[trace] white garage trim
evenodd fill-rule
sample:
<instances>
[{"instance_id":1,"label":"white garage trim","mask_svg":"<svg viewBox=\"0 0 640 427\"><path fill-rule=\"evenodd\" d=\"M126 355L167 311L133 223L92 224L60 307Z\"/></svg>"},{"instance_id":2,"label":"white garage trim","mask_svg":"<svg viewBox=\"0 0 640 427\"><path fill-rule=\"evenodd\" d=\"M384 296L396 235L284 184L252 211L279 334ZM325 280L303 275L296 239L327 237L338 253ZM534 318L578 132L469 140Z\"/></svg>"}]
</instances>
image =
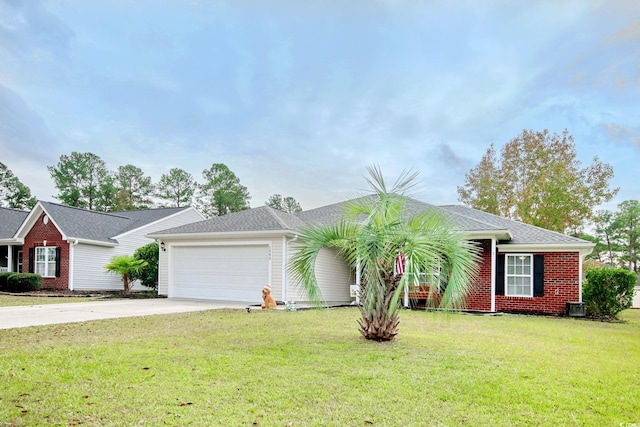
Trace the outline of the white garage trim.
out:
<instances>
[{"instance_id":1,"label":"white garage trim","mask_svg":"<svg viewBox=\"0 0 640 427\"><path fill-rule=\"evenodd\" d=\"M223 242L177 242L169 244L167 248L169 254L168 261L169 271L167 297L222 299L234 301L261 302L260 291L265 284L271 283L272 257L272 248L270 242L258 241L238 241L232 242L227 241ZM236 258L245 262L252 262L256 268L255 272L250 266L246 276L240 276L236 275L232 278L222 279L216 275L217 271L229 273L229 270L216 270L222 266L201 264L202 269L194 272L194 283L191 292L177 286L186 284L181 282L184 278L184 269L189 269L183 258L177 266L176 257L187 256L189 248L194 249L193 256L201 247L202 252L214 257L226 253L216 250L226 248L230 251L236 251L237 255L241 255L240 248L255 249L264 248L258 253L259 257L251 261L242 256ZM210 286L197 281L197 274L210 274L211 280ZM227 286L225 280L229 280L239 286L237 293ZM207 272L207 266L212 270ZM257 289L249 289L253 286Z\"/></svg>"}]
</instances>

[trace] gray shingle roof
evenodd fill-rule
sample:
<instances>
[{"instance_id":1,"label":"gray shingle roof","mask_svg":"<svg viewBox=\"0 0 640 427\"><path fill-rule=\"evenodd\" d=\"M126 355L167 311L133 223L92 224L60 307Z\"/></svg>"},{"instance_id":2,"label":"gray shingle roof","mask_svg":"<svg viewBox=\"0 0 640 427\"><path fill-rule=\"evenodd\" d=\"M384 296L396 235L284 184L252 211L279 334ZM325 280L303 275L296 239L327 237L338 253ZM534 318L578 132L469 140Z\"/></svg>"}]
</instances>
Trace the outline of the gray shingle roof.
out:
<instances>
[{"instance_id":1,"label":"gray shingle roof","mask_svg":"<svg viewBox=\"0 0 640 427\"><path fill-rule=\"evenodd\" d=\"M47 202L40 202L45 211L65 235L69 237L112 243L116 243L115 237L119 235L186 209L188 207L153 209L103 213Z\"/></svg>"},{"instance_id":2,"label":"gray shingle roof","mask_svg":"<svg viewBox=\"0 0 640 427\"><path fill-rule=\"evenodd\" d=\"M154 233L154 235L167 234L267 231L296 231L311 223L330 224L335 223L342 217L346 204L350 201L346 201L294 214L285 213L269 207L264 206L235 213ZM512 236L512 240L500 243L517 244L550 244L573 245L588 244L589 242L569 236L500 217L467 207L458 205L436 206L413 199L408 199L407 206L407 211L409 215L432 209L440 210L451 222L460 231L472 233L477 232L490 234L494 233L501 234L507 229Z\"/></svg>"},{"instance_id":3,"label":"gray shingle roof","mask_svg":"<svg viewBox=\"0 0 640 427\"><path fill-rule=\"evenodd\" d=\"M515 221L460 205L448 205L438 207L452 215L451 217L455 224L459 226L461 230L468 231L476 231L496 229L510 230L513 237L508 243L513 244L580 244L591 243L584 240L534 226Z\"/></svg>"},{"instance_id":4,"label":"gray shingle roof","mask_svg":"<svg viewBox=\"0 0 640 427\"><path fill-rule=\"evenodd\" d=\"M29 212L15 209L0 207L0 239L9 239L13 238L18 229L28 215Z\"/></svg>"},{"instance_id":5,"label":"gray shingle roof","mask_svg":"<svg viewBox=\"0 0 640 427\"><path fill-rule=\"evenodd\" d=\"M179 234L229 232L270 231L282 230L283 231L291 231L296 230L304 226L304 222L294 215L277 210L265 205L257 208L250 209L181 226L153 233L153 235L166 234Z\"/></svg>"}]
</instances>

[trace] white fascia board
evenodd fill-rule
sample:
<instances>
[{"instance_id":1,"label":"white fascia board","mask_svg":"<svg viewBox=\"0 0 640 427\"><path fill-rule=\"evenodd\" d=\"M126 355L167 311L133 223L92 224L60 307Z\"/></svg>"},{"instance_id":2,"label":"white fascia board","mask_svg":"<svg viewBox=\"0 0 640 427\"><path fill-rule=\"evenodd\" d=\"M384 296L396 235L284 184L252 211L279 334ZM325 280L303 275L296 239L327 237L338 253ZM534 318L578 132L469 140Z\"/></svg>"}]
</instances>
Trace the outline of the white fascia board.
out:
<instances>
[{"instance_id":1,"label":"white fascia board","mask_svg":"<svg viewBox=\"0 0 640 427\"><path fill-rule=\"evenodd\" d=\"M35 223L35 222L42 212L44 212L44 208L40 202L37 202L35 206L31 210L28 215L20 226L13 237L18 238L24 238L25 236Z\"/></svg>"},{"instance_id":2,"label":"white fascia board","mask_svg":"<svg viewBox=\"0 0 640 427\"><path fill-rule=\"evenodd\" d=\"M513 237L509 229L502 229L500 230L494 230L486 231L488 230L470 231L460 231L464 234L470 239L491 239L495 238L497 240L512 240Z\"/></svg>"},{"instance_id":3,"label":"white fascia board","mask_svg":"<svg viewBox=\"0 0 640 427\"><path fill-rule=\"evenodd\" d=\"M69 240L63 231L56 222L55 220L39 201L31 211L14 236L24 241L24 238L29 232L33 227L43 211L47 215L49 219L54 225L60 234L61 234L62 240Z\"/></svg>"},{"instance_id":4,"label":"white fascia board","mask_svg":"<svg viewBox=\"0 0 640 427\"><path fill-rule=\"evenodd\" d=\"M258 231L236 232L219 232L197 233L160 234L152 233L144 236L148 238L162 240L196 240L213 239L236 238L266 237L283 236L295 236L298 234L290 230L271 230L267 231Z\"/></svg>"},{"instance_id":5,"label":"white fascia board","mask_svg":"<svg viewBox=\"0 0 640 427\"><path fill-rule=\"evenodd\" d=\"M25 239L13 238L9 238L7 239L0 239L0 245L6 245L19 244L23 244L24 240Z\"/></svg>"},{"instance_id":6,"label":"white fascia board","mask_svg":"<svg viewBox=\"0 0 640 427\"><path fill-rule=\"evenodd\" d=\"M114 247L118 246L118 243L110 242L99 241L87 239L70 237L66 239L65 240L70 243L75 243L91 245L95 246Z\"/></svg>"},{"instance_id":7,"label":"white fascia board","mask_svg":"<svg viewBox=\"0 0 640 427\"><path fill-rule=\"evenodd\" d=\"M497 244L498 251L503 253L516 252L577 252L589 254L596 245L592 243L577 243L575 244Z\"/></svg>"}]
</instances>

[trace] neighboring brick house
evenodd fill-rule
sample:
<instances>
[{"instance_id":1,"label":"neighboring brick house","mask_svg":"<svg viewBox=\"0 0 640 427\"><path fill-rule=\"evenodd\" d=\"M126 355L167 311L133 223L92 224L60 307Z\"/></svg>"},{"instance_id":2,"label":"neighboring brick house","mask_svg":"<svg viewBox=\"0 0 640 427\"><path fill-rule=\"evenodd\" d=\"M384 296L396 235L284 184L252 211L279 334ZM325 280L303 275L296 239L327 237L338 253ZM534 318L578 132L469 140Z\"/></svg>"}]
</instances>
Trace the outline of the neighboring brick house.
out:
<instances>
[{"instance_id":1,"label":"neighboring brick house","mask_svg":"<svg viewBox=\"0 0 640 427\"><path fill-rule=\"evenodd\" d=\"M66 290L122 290L122 283L117 276L107 273L104 267L114 255L132 255L136 249L154 241L144 236L152 231L199 221L204 218L198 211L191 207L152 209L104 213L86 210L53 203L40 201L29 213L22 211L22 221L17 225L11 238L13 258L11 271L34 272L43 276L43 288ZM0 225L9 215L4 209L0 214Z\"/></svg>"},{"instance_id":2,"label":"neighboring brick house","mask_svg":"<svg viewBox=\"0 0 640 427\"><path fill-rule=\"evenodd\" d=\"M160 255L159 293L171 297L219 299L258 303L263 285L270 282L274 297L280 301L290 300L305 301L308 297L288 280L287 266L299 228L312 223L332 224L342 216L344 202L294 214L289 214L264 206L150 234L152 238L163 241L165 249ZM410 214L432 209L443 212L454 226L482 248L482 258L478 275L474 280L471 292L466 301L466 309L489 312L506 311L561 314L565 312L567 302L580 302L582 291L582 262L593 247L593 243L462 206L435 206L409 198L407 207ZM331 250L322 250L316 265L316 274L324 300L329 304L351 302L350 287L357 279L353 270ZM410 304L408 288L404 303Z\"/></svg>"},{"instance_id":3,"label":"neighboring brick house","mask_svg":"<svg viewBox=\"0 0 640 427\"><path fill-rule=\"evenodd\" d=\"M20 271L22 267L22 242L15 238L15 234L30 212L15 209L0 207L0 272L11 272Z\"/></svg>"}]
</instances>

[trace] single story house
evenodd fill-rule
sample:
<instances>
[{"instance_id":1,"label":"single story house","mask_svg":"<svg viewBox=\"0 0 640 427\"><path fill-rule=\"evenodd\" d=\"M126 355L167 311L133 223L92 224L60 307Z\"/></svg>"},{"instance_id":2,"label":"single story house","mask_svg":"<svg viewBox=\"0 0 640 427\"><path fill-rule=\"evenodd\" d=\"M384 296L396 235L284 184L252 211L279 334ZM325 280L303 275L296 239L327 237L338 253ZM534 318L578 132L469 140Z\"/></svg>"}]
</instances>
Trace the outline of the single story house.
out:
<instances>
[{"instance_id":1,"label":"single story house","mask_svg":"<svg viewBox=\"0 0 640 427\"><path fill-rule=\"evenodd\" d=\"M66 290L94 291L99 290L122 290L121 278L107 272L104 267L114 255L132 255L136 249L154 241L144 236L152 231L200 221L205 218L193 207L151 209L116 212L96 212L43 201L39 201L30 212L0 209L0 254L6 254L5 271L34 272L43 276L43 288Z\"/></svg>"},{"instance_id":2,"label":"single story house","mask_svg":"<svg viewBox=\"0 0 640 427\"><path fill-rule=\"evenodd\" d=\"M299 229L311 223L333 224L342 216L344 202L292 214L264 206L148 234L161 243L159 274L159 294L171 297L228 300L258 304L261 300L261 289L267 283L271 284L273 297L278 301L305 302L309 297L288 277L287 264L294 250ZM589 242L462 206L435 206L410 198L407 207L410 212L437 209L448 217L453 225L481 247L482 255L479 271L466 302L466 309L490 312L507 311L546 313L565 313L567 302L581 302L583 261L595 245ZM324 249L317 260L316 273L323 299L327 304L351 303L350 285L354 285L357 279L351 267L332 250Z\"/></svg>"}]
</instances>

